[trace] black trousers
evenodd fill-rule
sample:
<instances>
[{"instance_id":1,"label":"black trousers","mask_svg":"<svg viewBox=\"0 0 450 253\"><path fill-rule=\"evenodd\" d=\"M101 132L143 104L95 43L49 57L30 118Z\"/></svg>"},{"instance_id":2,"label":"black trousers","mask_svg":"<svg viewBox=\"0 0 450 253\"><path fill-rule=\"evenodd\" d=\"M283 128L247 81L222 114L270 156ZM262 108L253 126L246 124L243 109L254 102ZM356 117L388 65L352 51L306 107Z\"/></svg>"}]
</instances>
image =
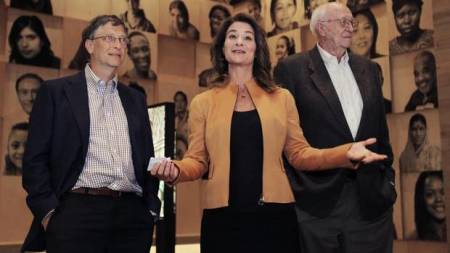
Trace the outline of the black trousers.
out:
<instances>
[{"instance_id":1,"label":"black trousers","mask_svg":"<svg viewBox=\"0 0 450 253\"><path fill-rule=\"evenodd\" d=\"M51 218L47 226L46 235L47 253L81 253L121 253L125 252L130 253L148 253L150 249L152 241L153 225L153 218L151 214L144 204L143 199L135 194L127 194L120 197L97 196L73 193L69 193L61 200L60 204Z\"/></svg>"},{"instance_id":2,"label":"black trousers","mask_svg":"<svg viewBox=\"0 0 450 253\"><path fill-rule=\"evenodd\" d=\"M295 210L293 204L265 204L265 205L247 210L235 210L229 207L204 210L203 214L201 232L201 253L248 253L252 252L263 253L272 253L276 252L289 253L299 253L298 232Z\"/></svg>"},{"instance_id":3,"label":"black trousers","mask_svg":"<svg viewBox=\"0 0 450 253\"><path fill-rule=\"evenodd\" d=\"M299 223L301 253L392 253L394 232L392 216L392 210L390 210L375 220L369 221L361 219L357 195L357 191L354 182L348 182L344 187L339 200L335 208L327 218L319 218L305 212L297 208L297 212Z\"/></svg>"}]
</instances>

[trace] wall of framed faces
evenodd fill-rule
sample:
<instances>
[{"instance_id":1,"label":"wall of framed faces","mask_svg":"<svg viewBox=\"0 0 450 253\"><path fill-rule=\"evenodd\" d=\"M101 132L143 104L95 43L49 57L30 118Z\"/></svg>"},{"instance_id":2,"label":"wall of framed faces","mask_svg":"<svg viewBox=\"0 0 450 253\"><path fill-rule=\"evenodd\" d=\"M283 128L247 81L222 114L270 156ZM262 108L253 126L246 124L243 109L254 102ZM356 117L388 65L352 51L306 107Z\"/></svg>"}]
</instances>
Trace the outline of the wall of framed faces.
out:
<instances>
[{"instance_id":1,"label":"wall of framed faces","mask_svg":"<svg viewBox=\"0 0 450 253\"><path fill-rule=\"evenodd\" d=\"M176 157L181 159L188 145L187 134L188 105L194 96L207 89L209 80L214 77L209 54L209 47L223 20L241 11L254 17L266 32L273 67L284 57L313 48L316 42L308 27L312 11L320 5L331 0L99 0L94 2L87 0L42 0L35 3L31 1L6 0L0 2L0 222L6 229L0 230L0 243L21 243L31 221L31 215L25 204L25 193L21 186L22 158L28 132L28 116L39 88L45 80L72 74L83 68L86 58L82 53L81 31L93 17L102 14L117 14L129 28L128 57L119 70L120 81L146 93L148 105L171 100L175 103L176 141ZM395 158L394 165L397 175L398 198L394 208L395 235L397 239L419 247L438 250L446 246L446 226L445 189L446 175L442 173L450 162L442 153L448 153L448 140L442 139L443 106L438 98L450 94L449 88L440 83L449 79L439 76L441 41L448 41L448 32L443 29L436 29L436 14L449 4L444 0L335 0L346 4L354 13L354 17L358 21L350 50L376 62L380 68L391 140ZM177 238L199 238L201 213L199 181L177 186ZM395 252L413 252L402 242L397 242Z\"/></svg>"}]
</instances>

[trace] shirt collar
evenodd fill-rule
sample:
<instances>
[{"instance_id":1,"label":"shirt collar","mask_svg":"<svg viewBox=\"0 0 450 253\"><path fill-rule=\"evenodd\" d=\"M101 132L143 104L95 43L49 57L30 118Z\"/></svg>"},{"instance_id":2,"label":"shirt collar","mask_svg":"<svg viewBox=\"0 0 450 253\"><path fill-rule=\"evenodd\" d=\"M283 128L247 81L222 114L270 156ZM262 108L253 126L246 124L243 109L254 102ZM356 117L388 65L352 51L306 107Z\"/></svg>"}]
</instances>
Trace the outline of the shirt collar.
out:
<instances>
[{"instance_id":1,"label":"shirt collar","mask_svg":"<svg viewBox=\"0 0 450 253\"><path fill-rule=\"evenodd\" d=\"M341 63L347 63L349 59L349 57L347 52L346 50L344 54L342 57L340 62L338 62L337 57L333 55L332 55L320 46L318 42L317 45L317 46L322 59L326 65L331 64L335 65L339 65Z\"/></svg>"},{"instance_id":2,"label":"shirt collar","mask_svg":"<svg viewBox=\"0 0 450 253\"><path fill-rule=\"evenodd\" d=\"M117 74L110 80L105 82L105 81L100 79L94 72L91 68L89 64L86 64L85 69L85 74L88 86L92 85L92 88L95 88L98 92L102 92L106 90L110 91L111 93L115 91L117 88L118 78Z\"/></svg>"}]
</instances>

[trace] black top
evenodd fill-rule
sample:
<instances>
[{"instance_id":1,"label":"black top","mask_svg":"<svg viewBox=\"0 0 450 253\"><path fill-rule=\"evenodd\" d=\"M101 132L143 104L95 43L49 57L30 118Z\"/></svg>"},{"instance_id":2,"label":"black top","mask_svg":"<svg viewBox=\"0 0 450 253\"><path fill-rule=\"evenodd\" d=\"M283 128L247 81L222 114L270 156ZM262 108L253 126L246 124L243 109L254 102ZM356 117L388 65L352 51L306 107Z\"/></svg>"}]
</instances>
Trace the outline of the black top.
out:
<instances>
[{"instance_id":1,"label":"black top","mask_svg":"<svg viewBox=\"0 0 450 253\"><path fill-rule=\"evenodd\" d=\"M258 206L258 202L262 194L262 182L263 140L260 120L256 110L242 112L234 112L231 125L230 162L230 176L229 199L229 206L233 208L244 209Z\"/></svg>"}]
</instances>

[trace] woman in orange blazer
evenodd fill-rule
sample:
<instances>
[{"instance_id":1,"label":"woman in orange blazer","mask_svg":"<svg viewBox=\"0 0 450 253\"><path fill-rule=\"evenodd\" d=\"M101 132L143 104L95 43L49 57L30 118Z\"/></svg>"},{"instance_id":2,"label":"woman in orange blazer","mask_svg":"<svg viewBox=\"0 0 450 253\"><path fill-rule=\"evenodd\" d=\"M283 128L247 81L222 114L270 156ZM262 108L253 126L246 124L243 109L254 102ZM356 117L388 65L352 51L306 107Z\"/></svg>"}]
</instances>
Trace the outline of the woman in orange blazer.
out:
<instances>
[{"instance_id":1,"label":"woman in orange blazer","mask_svg":"<svg viewBox=\"0 0 450 253\"><path fill-rule=\"evenodd\" d=\"M275 85L272 81L269 54L263 31L252 18L243 14L238 14L224 22L211 47L212 61L218 76L213 88L196 96L191 102L189 121L189 146L182 161L170 161L166 160L154 165L150 173L171 184L204 178L202 188L203 215L201 233L201 253L232 252L299 252L296 216L293 204L294 197L284 170L282 157L283 153L291 164L299 170L325 170L329 168L344 167L355 169L359 161L367 163L384 159L386 157L372 152L364 147L373 143L374 139L343 145L329 149L316 149L309 146L302 133L296 108L292 95L286 90Z\"/></svg>"}]
</instances>

